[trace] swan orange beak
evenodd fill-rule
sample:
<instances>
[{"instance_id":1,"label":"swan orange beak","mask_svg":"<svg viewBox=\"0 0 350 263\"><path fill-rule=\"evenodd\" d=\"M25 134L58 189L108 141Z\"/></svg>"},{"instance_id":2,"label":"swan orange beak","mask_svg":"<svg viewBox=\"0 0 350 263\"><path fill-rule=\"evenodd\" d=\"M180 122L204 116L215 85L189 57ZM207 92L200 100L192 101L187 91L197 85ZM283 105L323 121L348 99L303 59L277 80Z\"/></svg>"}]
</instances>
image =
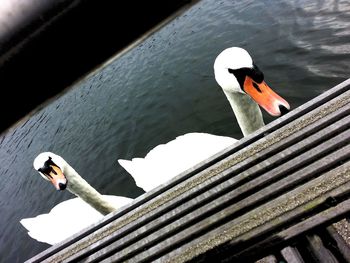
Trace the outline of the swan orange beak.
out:
<instances>
[{"instance_id":1,"label":"swan orange beak","mask_svg":"<svg viewBox=\"0 0 350 263\"><path fill-rule=\"evenodd\" d=\"M58 190L62 190L66 189L68 182L65 176L60 168L56 166L52 165L50 165L52 169L51 170L49 174L47 176L48 178L55 187Z\"/></svg>"},{"instance_id":2,"label":"swan orange beak","mask_svg":"<svg viewBox=\"0 0 350 263\"><path fill-rule=\"evenodd\" d=\"M271 116L280 116L286 113L290 110L290 106L286 100L285 100L277 94L263 81L260 83L255 82L253 79L248 76L246 76L243 87L244 91L257 103L268 112Z\"/></svg>"}]
</instances>

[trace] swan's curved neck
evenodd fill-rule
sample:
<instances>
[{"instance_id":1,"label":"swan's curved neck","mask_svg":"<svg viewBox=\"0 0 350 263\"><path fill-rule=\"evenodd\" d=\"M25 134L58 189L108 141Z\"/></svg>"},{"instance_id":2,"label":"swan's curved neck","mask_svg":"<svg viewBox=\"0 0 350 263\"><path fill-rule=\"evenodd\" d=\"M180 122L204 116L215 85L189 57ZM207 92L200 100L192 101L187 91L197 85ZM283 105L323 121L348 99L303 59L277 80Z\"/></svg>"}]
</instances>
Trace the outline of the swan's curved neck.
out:
<instances>
[{"instance_id":1,"label":"swan's curved neck","mask_svg":"<svg viewBox=\"0 0 350 263\"><path fill-rule=\"evenodd\" d=\"M259 107L248 95L241 93L236 92L234 93L224 91L225 94L233 110L236 117L238 123L244 136L246 136L264 126L264 123L261 111Z\"/></svg>"},{"instance_id":2,"label":"swan's curved neck","mask_svg":"<svg viewBox=\"0 0 350 263\"><path fill-rule=\"evenodd\" d=\"M109 202L97 191L87 182L71 167L68 164L64 172L67 178L68 182L67 189L72 193L76 195L102 214L105 215L116 210L117 209L114 205Z\"/></svg>"}]
</instances>

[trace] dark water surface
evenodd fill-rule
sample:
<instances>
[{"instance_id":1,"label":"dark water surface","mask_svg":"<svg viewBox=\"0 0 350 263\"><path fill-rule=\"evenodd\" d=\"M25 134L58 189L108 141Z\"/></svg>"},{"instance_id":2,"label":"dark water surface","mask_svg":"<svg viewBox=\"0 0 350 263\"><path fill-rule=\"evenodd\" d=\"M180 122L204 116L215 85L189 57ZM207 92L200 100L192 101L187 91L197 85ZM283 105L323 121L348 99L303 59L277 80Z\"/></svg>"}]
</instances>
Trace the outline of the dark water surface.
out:
<instances>
[{"instance_id":1,"label":"dark water surface","mask_svg":"<svg viewBox=\"0 0 350 263\"><path fill-rule=\"evenodd\" d=\"M53 151L62 156L101 193L132 197L138 196L144 192L135 186L133 179L118 165L117 159L122 158L142 157L152 148L185 133L197 131L242 138L241 133L225 96L215 81L213 74L213 63L216 56L223 49L232 46L240 46L246 48L263 71L267 82L296 108L349 77L350 53L350 5L344 1L226 1L204 0L132 50L78 83L68 92L29 119L0 138L0 172L1 176L0 199L0 262L22 262L49 247L32 239L19 223L20 218L32 217L49 211L56 204L73 196L68 192L56 192L52 186L42 179L32 167L33 158L42 151ZM273 118L267 117L265 122L270 122Z\"/></svg>"}]
</instances>

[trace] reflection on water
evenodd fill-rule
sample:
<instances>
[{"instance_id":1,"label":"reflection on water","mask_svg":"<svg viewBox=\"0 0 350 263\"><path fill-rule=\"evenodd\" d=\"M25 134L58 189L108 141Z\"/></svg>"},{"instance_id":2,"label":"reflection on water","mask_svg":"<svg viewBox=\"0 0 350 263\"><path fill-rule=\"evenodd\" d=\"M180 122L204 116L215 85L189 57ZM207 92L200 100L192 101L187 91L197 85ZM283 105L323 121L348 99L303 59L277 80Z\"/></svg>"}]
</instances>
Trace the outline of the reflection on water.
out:
<instances>
[{"instance_id":1,"label":"reflection on water","mask_svg":"<svg viewBox=\"0 0 350 263\"><path fill-rule=\"evenodd\" d=\"M166 142L183 133L198 131L241 138L241 133L226 99L213 77L213 61L219 52L228 46L241 46L247 49L264 73L269 84L291 103L291 107L295 108L349 77L350 41L350 6L340 1L274 1L225 1L204 0L179 17L137 47L94 74L76 84L74 88L27 121L0 138L0 172L2 180L0 191L0 257L2 262L21 262L49 247L29 238L25 230L19 223L20 219L48 212L55 204L72 197L68 192L62 193L56 192L53 187L39 177L32 167L33 158L41 151L52 151L61 155L101 193L132 197L138 196L144 192L135 186L133 179L118 165L117 160L143 156L156 145ZM265 116L268 123L273 117Z\"/></svg>"}]
</instances>

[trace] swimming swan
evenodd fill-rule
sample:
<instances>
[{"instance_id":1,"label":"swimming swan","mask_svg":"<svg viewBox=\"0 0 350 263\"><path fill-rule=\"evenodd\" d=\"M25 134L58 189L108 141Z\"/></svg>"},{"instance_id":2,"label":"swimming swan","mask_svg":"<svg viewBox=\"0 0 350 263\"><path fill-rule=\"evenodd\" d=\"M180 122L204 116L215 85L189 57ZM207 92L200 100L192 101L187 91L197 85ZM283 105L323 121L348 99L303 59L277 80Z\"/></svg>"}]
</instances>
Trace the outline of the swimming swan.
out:
<instances>
[{"instance_id":1,"label":"swimming swan","mask_svg":"<svg viewBox=\"0 0 350 263\"><path fill-rule=\"evenodd\" d=\"M275 93L264 81L264 75L256 65L247 51L238 47L232 47L224 50L216 57L214 65L214 72L216 81L220 85L230 104L243 134L245 136L255 131L264 126L262 114L260 110L259 105L267 111L271 116L279 116L287 112L290 108L289 103ZM205 160L220 151L230 146L238 140L233 138L202 133L188 133L177 138L165 144L159 145L153 149L143 158L134 158L130 160L119 159L118 162L128 173L132 175L137 185L147 191L152 189L184 171Z\"/></svg>"},{"instance_id":2,"label":"swimming swan","mask_svg":"<svg viewBox=\"0 0 350 263\"><path fill-rule=\"evenodd\" d=\"M39 215L33 218L25 218L19 222L29 231L28 233L33 239L53 245L62 241L92 224L103 218L103 216L118 209L133 200L129 198L117 196L106 195L102 195L98 192L77 173L62 157L50 152L43 152L36 157L33 164L34 167L43 178L51 182L57 190L62 190L67 189L78 197L62 202L57 205L47 214Z\"/></svg>"}]
</instances>

